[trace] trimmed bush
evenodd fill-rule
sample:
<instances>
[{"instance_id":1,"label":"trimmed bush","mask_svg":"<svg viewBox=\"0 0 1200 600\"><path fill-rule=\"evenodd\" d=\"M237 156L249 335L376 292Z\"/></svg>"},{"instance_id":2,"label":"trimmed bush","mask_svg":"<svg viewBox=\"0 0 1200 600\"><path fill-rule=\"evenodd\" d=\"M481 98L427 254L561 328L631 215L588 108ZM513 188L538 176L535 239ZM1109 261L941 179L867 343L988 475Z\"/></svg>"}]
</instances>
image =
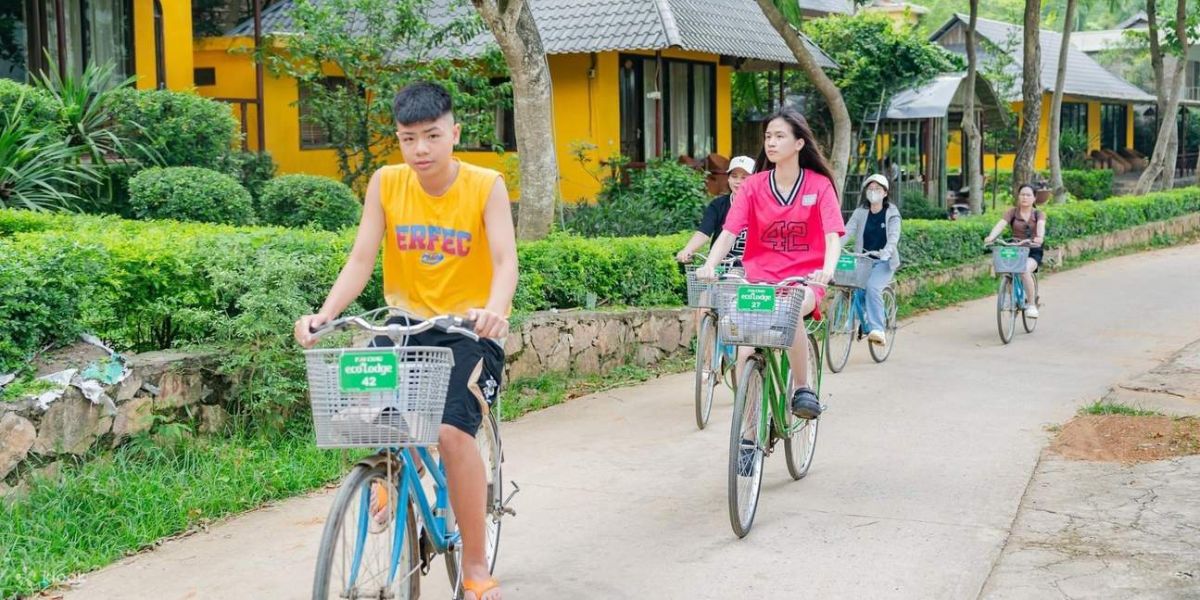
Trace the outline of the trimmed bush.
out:
<instances>
[{"instance_id":1,"label":"trimmed bush","mask_svg":"<svg viewBox=\"0 0 1200 600\"><path fill-rule=\"evenodd\" d=\"M148 147L163 166L195 166L223 170L223 161L233 150L240 138L240 126L226 104L191 93L166 90L141 90L126 88L114 92L113 111L117 121L123 124L122 135Z\"/></svg>"},{"instance_id":2,"label":"trimmed bush","mask_svg":"<svg viewBox=\"0 0 1200 600\"><path fill-rule=\"evenodd\" d=\"M11 80L0 78L0 114L12 114L18 102L21 102L20 118L31 130L48 132L50 141L63 139L65 133L63 121L62 107L51 94L43 90Z\"/></svg>"},{"instance_id":3,"label":"trimmed bush","mask_svg":"<svg viewBox=\"0 0 1200 600\"><path fill-rule=\"evenodd\" d=\"M658 160L648 164L644 170L628 170L628 184L610 178L605 180L597 202L593 204L581 204L565 209L566 230L589 237L661 235L694 230L707 202L702 173L673 161Z\"/></svg>"},{"instance_id":4,"label":"trimmed bush","mask_svg":"<svg viewBox=\"0 0 1200 600\"><path fill-rule=\"evenodd\" d=\"M341 182L325 177L310 175L285 175L268 181L263 187L262 195L259 201L259 217L262 222L274 225L297 227L312 225L331 231L358 223L361 212L361 204L351 189Z\"/></svg>"},{"instance_id":5,"label":"trimmed bush","mask_svg":"<svg viewBox=\"0 0 1200 600\"><path fill-rule=\"evenodd\" d=\"M1063 174L1064 187L1074 198L1084 200L1105 200L1112 196L1114 176L1113 171L1106 169L1082 169L1078 170L1064 169ZM1011 193L1013 184L1012 171L1000 171L995 178L997 185L997 190L1002 193L1006 191ZM985 194L990 198L992 184L990 178L985 187ZM1048 170L1038 173L1048 181L1050 176ZM993 177L990 171L984 175L989 178Z\"/></svg>"},{"instance_id":6,"label":"trimmed bush","mask_svg":"<svg viewBox=\"0 0 1200 600\"><path fill-rule=\"evenodd\" d=\"M902 215L906 219L948 220L948 214L946 209L931 205L925 196L925 194L918 190L909 190L902 195L902 202L900 206Z\"/></svg>"},{"instance_id":7,"label":"trimmed bush","mask_svg":"<svg viewBox=\"0 0 1200 600\"><path fill-rule=\"evenodd\" d=\"M128 183L132 213L138 218L167 219L241 225L253 223L254 219L252 200L248 191L232 177L215 171L197 167L176 167L160 168L156 167L139 172Z\"/></svg>"},{"instance_id":8,"label":"trimmed bush","mask_svg":"<svg viewBox=\"0 0 1200 600\"><path fill-rule=\"evenodd\" d=\"M250 193L253 199L257 202L261 197L264 185L275 176L278 167L269 152L261 152L235 151L222 158L220 170L238 179Z\"/></svg>"}]
</instances>

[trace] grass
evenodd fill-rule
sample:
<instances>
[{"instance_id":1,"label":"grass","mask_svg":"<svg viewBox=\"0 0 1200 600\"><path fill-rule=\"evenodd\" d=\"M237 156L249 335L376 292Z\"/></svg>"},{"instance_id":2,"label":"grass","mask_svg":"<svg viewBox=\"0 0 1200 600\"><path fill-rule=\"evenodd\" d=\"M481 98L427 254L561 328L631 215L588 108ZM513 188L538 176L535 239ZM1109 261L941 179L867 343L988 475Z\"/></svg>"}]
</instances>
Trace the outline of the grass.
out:
<instances>
[{"instance_id":1,"label":"grass","mask_svg":"<svg viewBox=\"0 0 1200 600\"><path fill-rule=\"evenodd\" d=\"M1085 406L1080 409L1078 414L1083 415L1112 415L1135 416L1164 416L1160 412L1138 408L1119 403L1107 402L1099 400Z\"/></svg>"},{"instance_id":2,"label":"grass","mask_svg":"<svg viewBox=\"0 0 1200 600\"><path fill-rule=\"evenodd\" d=\"M33 396L37 396L48 391L54 390L58 387L52 383L28 377L21 377L0 389L0 401L14 401L18 399Z\"/></svg>"},{"instance_id":3,"label":"grass","mask_svg":"<svg viewBox=\"0 0 1200 600\"><path fill-rule=\"evenodd\" d=\"M32 477L27 493L14 501L0 502L0 598L13 598L36 593L76 573L92 570L150 546L162 538L177 535L224 516L258 507L269 501L292 497L335 480L345 472L350 461L343 453L318 450L306 434L272 440L248 437L179 439L164 446L148 437L141 437L109 454L98 454L63 466L58 477Z\"/></svg>"},{"instance_id":4,"label":"grass","mask_svg":"<svg viewBox=\"0 0 1200 600\"><path fill-rule=\"evenodd\" d=\"M529 413L562 403L570 399L619 387L641 383L662 375L688 371L693 367L693 357L683 355L669 358L651 367L645 367L629 364L616 367L601 374L589 375L576 375L560 373L549 373L534 377L518 379L507 385L500 398L500 411L502 421L512 420Z\"/></svg>"}]
</instances>

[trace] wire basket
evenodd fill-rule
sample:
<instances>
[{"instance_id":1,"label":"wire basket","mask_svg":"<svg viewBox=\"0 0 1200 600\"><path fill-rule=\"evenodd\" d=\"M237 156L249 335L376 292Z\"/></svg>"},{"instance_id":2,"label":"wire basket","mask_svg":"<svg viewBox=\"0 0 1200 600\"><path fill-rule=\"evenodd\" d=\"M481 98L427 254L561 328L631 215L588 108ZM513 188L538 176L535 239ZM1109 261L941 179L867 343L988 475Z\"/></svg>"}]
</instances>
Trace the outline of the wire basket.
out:
<instances>
[{"instance_id":1,"label":"wire basket","mask_svg":"<svg viewBox=\"0 0 1200 600\"><path fill-rule=\"evenodd\" d=\"M843 255L839 258L834 275L834 284L839 286L860 289L866 289L875 261L866 257L858 257L850 255Z\"/></svg>"},{"instance_id":2,"label":"wire basket","mask_svg":"<svg viewBox=\"0 0 1200 600\"><path fill-rule=\"evenodd\" d=\"M697 279L696 272L703 264L690 263L685 266L685 272L687 287L687 306L694 308L716 308L715 302L711 293L711 287L714 282ZM735 267L723 264L714 269L718 278L726 275L740 277L744 276L744 270L740 267Z\"/></svg>"},{"instance_id":3,"label":"wire basket","mask_svg":"<svg viewBox=\"0 0 1200 600\"><path fill-rule=\"evenodd\" d=\"M1009 246L1001 246L993 249L992 253L994 269L996 273L1021 273L1025 272L1028 258L1030 250L1029 247Z\"/></svg>"},{"instance_id":4,"label":"wire basket","mask_svg":"<svg viewBox=\"0 0 1200 600\"><path fill-rule=\"evenodd\" d=\"M802 286L781 286L718 282L711 285L719 317L718 324L718 336L724 344L768 348L791 348L798 326L802 319L802 306L806 291Z\"/></svg>"},{"instance_id":5,"label":"wire basket","mask_svg":"<svg viewBox=\"0 0 1200 600\"><path fill-rule=\"evenodd\" d=\"M447 347L406 347L330 349L305 351L310 396L317 448L363 448L429 446L436 445L449 385L453 354Z\"/></svg>"}]
</instances>

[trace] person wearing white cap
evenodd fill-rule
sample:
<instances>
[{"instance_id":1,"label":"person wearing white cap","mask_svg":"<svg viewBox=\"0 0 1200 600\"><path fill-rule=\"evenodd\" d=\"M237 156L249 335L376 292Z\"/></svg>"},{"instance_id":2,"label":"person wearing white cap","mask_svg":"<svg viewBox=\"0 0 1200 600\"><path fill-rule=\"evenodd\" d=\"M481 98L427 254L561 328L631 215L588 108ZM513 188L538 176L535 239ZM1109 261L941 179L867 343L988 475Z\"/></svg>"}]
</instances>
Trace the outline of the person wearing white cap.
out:
<instances>
[{"instance_id":1,"label":"person wearing white cap","mask_svg":"<svg viewBox=\"0 0 1200 600\"><path fill-rule=\"evenodd\" d=\"M889 181L883 174L873 174L863 182L860 203L846 224L846 232L842 237L843 246L849 239L854 239L854 253L875 253L878 258L873 267L866 289L866 311L869 343L887 345L885 330L886 323L882 294L883 290L891 280L900 264L898 246L901 228L901 216L899 210L888 201Z\"/></svg>"},{"instance_id":2,"label":"person wearing white cap","mask_svg":"<svg viewBox=\"0 0 1200 600\"><path fill-rule=\"evenodd\" d=\"M720 233L738 191L745 179L754 173L755 163L753 159L747 156L738 156L731 159L727 172L731 193L714 198L706 209L695 233L685 246L676 256L677 262L688 262L695 252L707 241L711 240L710 244L715 243L716 235ZM729 257L734 264L739 264L745 245L745 230L743 230L730 253Z\"/></svg>"}]
</instances>

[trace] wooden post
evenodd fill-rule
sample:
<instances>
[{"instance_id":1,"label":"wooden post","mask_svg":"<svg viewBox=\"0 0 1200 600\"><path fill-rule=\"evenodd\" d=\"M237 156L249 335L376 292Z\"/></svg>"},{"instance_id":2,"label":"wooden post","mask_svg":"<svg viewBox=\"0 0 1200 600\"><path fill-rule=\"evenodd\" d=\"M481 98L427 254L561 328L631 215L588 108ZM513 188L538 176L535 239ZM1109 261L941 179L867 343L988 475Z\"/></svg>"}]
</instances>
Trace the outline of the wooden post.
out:
<instances>
[{"instance_id":1,"label":"wooden post","mask_svg":"<svg viewBox=\"0 0 1200 600\"><path fill-rule=\"evenodd\" d=\"M256 108L256 131L258 139L258 152L262 152L266 150L265 141L264 92L264 68L261 60L256 60L255 78L256 88L255 102ZM262 17L261 12L262 0L254 0L254 47L256 55L261 51L262 33ZM243 120L245 117L245 110L243 106ZM245 124L242 131L246 130Z\"/></svg>"},{"instance_id":2,"label":"wooden post","mask_svg":"<svg viewBox=\"0 0 1200 600\"><path fill-rule=\"evenodd\" d=\"M60 79L65 80L67 76L67 66L68 60L66 44L66 35L67 35L63 0L54 0L55 12L55 20L57 32L56 41L56 46L58 54L58 69Z\"/></svg>"}]
</instances>

